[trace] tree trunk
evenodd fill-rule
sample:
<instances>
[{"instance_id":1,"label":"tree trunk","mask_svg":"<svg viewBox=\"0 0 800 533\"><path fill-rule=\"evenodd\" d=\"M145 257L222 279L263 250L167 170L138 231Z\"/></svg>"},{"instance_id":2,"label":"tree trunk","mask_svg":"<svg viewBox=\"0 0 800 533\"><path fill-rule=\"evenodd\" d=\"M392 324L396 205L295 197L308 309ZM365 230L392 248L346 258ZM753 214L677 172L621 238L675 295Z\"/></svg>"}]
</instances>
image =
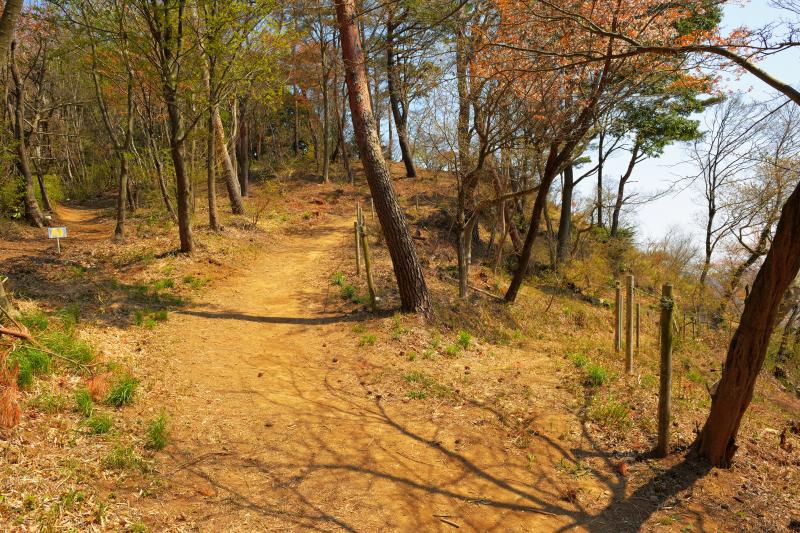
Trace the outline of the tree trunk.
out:
<instances>
[{"instance_id":1,"label":"tree trunk","mask_svg":"<svg viewBox=\"0 0 800 533\"><path fill-rule=\"evenodd\" d=\"M14 29L24 3L23 0L6 0L0 20L0 59L4 59L12 42L14 34Z\"/></svg>"},{"instance_id":2,"label":"tree trunk","mask_svg":"<svg viewBox=\"0 0 800 533\"><path fill-rule=\"evenodd\" d=\"M599 156L597 174L597 224L600 228L604 227L603 216L603 181L604 159L603 153L605 134L602 130L599 135L598 146L598 152Z\"/></svg>"},{"instance_id":3,"label":"tree trunk","mask_svg":"<svg viewBox=\"0 0 800 533\"><path fill-rule=\"evenodd\" d=\"M406 176L410 178L416 177L416 171L408 140L407 128L408 116L408 104L401 99L401 83L399 65L396 59L394 47L395 42L394 35L395 26L390 16L387 25L386 46L387 62L387 82L391 112L394 122L402 158L406 171Z\"/></svg>"},{"instance_id":4,"label":"tree trunk","mask_svg":"<svg viewBox=\"0 0 800 533\"><path fill-rule=\"evenodd\" d=\"M327 54L327 42L324 36L324 29L321 10L318 13L318 20L320 28L320 35L321 47L320 45L321 75L320 82L322 98L322 143L323 147L322 160L323 169L322 172L322 178L324 183L328 183L330 178L330 129L329 96L329 86L328 82L329 74L329 70Z\"/></svg>"},{"instance_id":5,"label":"tree trunk","mask_svg":"<svg viewBox=\"0 0 800 533\"><path fill-rule=\"evenodd\" d=\"M639 155L639 145L638 140L633 147L630 160L625 173L620 179L618 187L617 195L612 215L612 223L610 233L611 238L617 237L619 231L619 227L621 211L625 200L624 193L627 182L631 177Z\"/></svg>"},{"instance_id":6,"label":"tree trunk","mask_svg":"<svg viewBox=\"0 0 800 533\"><path fill-rule=\"evenodd\" d=\"M126 213L128 198L128 163L126 155L123 152L119 154L118 194L117 195L117 215L114 235L116 240L123 240L125 237L125 231Z\"/></svg>"},{"instance_id":7,"label":"tree trunk","mask_svg":"<svg viewBox=\"0 0 800 533\"><path fill-rule=\"evenodd\" d=\"M352 120L361 158L367 178L376 211L382 227L389 252L392 260L404 311L428 313L432 311L431 301L417 253L393 188L389 171L383 156L369 97L368 83L360 37L355 21L356 14L354 0L336 0L335 5L340 31L342 49Z\"/></svg>"},{"instance_id":8,"label":"tree trunk","mask_svg":"<svg viewBox=\"0 0 800 533\"><path fill-rule=\"evenodd\" d=\"M185 163L183 155L183 129L181 113L177 101L177 90L174 85L167 83L164 90L168 116L170 150L176 178L177 200L177 210L181 253L193 253L194 246L192 229L191 186L185 167Z\"/></svg>"},{"instance_id":9,"label":"tree trunk","mask_svg":"<svg viewBox=\"0 0 800 533\"><path fill-rule=\"evenodd\" d=\"M25 136L24 110L25 106L25 95L24 86L16 62L16 42L12 40L9 64L14 84L15 105L13 110L14 116L14 129L17 157L17 167L24 181L24 207L25 217L32 225L42 228L45 224L45 219L39 207L35 194L30 160L27 151Z\"/></svg>"},{"instance_id":10,"label":"tree trunk","mask_svg":"<svg viewBox=\"0 0 800 533\"><path fill-rule=\"evenodd\" d=\"M572 200L574 188L574 174L572 164L566 166L563 175L563 180L560 217L558 230L556 264L560 267L568 260L571 230Z\"/></svg>"},{"instance_id":11,"label":"tree trunk","mask_svg":"<svg viewBox=\"0 0 800 533\"><path fill-rule=\"evenodd\" d=\"M236 149L238 165L237 169L241 195L246 198L249 193L250 145L248 120L246 116L247 108L247 100L244 98L239 98L238 102L239 124Z\"/></svg>"},{"instance_id":12,"label":"tree trunk","mask_svg":"<svg viewBox=\"0 0 800 533\"><path fill-rule=\"evenodd\" d=\"M214 103L211 110L216 139L215 141L216 147L219 157L222 162L222 169L233 214L244 214L244 207L239 186L239 182L233 167L233 163L227 148L227 144L225 138L224 128L221 117L218 103Z\"/></svg>"},{"instance_id":13,"label":"tree trunk","mask_svg":"<svg viewBox=\"0 0 800 533\"><path fill-rule=\"evenodd\" d=\"M736 439L742 418L752 399L756 380L763 365L778 310L785 292L800 271L800 185L789 198L783 209L771 247L757 275L744 308L739 325L730 344L722 377L712 402L711 411L699 439L698 446L700 455L708 459L713 466L724 467L729 466L737 448Z\"/></svg>"},{"instance_id":14,"label":"tree trunk","mask_svg":"<svg viewBox=\"0 0 800 533\"><path fill-rule=\"evenodd\" d=\"M788 352L790 338L795 323L800 312L800 305L796 305L791 310L787 318L780 342L776 357L776 361L779 363L783 363L786 361Z\"/></svg>"},{"instance_id":15,"label":"tree trunk","mask_svg":"<svg viewBox=\"0 0 800 533\"><path fill-rule=\"evenodd\" d=\"M528 230L518 264L510 285L505 295L505 301L510 302L516 301L519 291L527 273L533 250L533 246L538 232L542 214L547 205L547 200L552 183L559 171L557 148L555 142L551 147L547 162L544 169L540 186L534 204Z\"/></svg>"},{"instance_id":16,"label":"tree trunk","mask_svg":"<svg viewBox=\"0 0 800 533\"><path fill-rule=\"evenodd\" d=\"M215 138L213 118L209 112L207 138L206 171L207 169L207 190L209 213L209 226L214 231L219 231L220 228L218 218L216 191L215 154Z\"/></svg>"}]
</instances>

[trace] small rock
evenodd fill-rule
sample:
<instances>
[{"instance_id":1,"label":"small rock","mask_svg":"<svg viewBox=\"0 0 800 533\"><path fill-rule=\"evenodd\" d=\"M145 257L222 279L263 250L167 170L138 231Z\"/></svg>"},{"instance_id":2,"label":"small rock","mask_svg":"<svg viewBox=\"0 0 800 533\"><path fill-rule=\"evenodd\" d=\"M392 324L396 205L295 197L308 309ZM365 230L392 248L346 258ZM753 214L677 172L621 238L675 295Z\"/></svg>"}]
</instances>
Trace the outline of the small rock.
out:
<instances>
[{"instance_id":1,"label":"small rock","mask_svg":"<svg viewBox=\"0 0 800 533\"><path fill-rule=\"evenodd\" d=\"M337 363L338 362L338 358L334 357L332 360L333 363Z\"/></svg>"}]
</instances>

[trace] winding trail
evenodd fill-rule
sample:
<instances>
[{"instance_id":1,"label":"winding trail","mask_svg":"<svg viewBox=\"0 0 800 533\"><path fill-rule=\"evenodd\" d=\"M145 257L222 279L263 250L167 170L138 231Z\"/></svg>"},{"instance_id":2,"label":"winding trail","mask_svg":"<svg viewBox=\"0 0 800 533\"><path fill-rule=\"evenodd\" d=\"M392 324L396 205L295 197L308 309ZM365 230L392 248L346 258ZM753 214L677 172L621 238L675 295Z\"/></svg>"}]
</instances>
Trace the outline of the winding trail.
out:
<instances>
[{"instance_id":1,"label":"winding trail","mask_svg":"<svg viewBox=\"0 0 800 533\"><path fill-rule=\"evenodd\" d=\"M458 435L434 401L416 402L385 401L371 392L357 374L361 364L353 325L359 316L335 314L325 309L327 281L334 269L337 248L349 242L349 220L333 219L304 233L293 233L271 251L241 259L247 273L219 284L198 304L177 314L166 324L163 337L178 339L171 345L171 366L179 371L176 409L171 443L167 449L167 486L150 511L171 515L175 529L198 527L204 531L320 530L369 531L470 531L554 531L573 522L580 512L560 499L552 479L553 466L566 452L553 445L542 451L549 470L534 470L530 464L515 464L489 427L478 424L466 429L470 446L456 446Z\"/></svg>"}]
</instances>

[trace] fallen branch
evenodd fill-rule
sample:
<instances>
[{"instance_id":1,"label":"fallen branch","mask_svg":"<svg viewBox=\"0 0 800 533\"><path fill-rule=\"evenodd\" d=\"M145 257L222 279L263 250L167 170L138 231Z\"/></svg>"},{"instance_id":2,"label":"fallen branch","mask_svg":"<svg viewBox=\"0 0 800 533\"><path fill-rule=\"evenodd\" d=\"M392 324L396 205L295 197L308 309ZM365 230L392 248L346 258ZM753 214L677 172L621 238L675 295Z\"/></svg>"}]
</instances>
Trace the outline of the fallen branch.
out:
<instances>
[{"instance_id":1,"label":"fallen branch","mask_svg":"<svg viewBox=\"0 0 800 533\"><path fill-rule=\"evenodd\" d=\"M29 333L24 331L20 331L3 327L0 327L0 335L6 335L22 339L29 341L33 340Z\"/></svg>"}]
</instances>

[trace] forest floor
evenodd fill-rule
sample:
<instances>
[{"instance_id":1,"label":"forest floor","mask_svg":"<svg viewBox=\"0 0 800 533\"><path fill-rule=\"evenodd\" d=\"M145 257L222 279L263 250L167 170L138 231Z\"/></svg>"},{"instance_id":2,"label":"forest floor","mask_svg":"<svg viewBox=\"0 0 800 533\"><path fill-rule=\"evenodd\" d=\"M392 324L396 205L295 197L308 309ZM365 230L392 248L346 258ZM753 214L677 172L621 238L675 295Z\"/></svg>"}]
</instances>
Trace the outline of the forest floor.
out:
<instances>
[{"instance_id":1,"label":"forest floor","mask_svg":"<svg viewBox=\"0 0 800 533\"><path fill-rule=\"evenodd\" d=\"M330 531L673 531L786 531L798 525L798 455L777 447L777 429L800 403L769 380L762 385L736 468L711 472L683 456L708 403L702 386L678 375L676 408L687 411L673 431L678 452L659 462L646 455L652 441L652 360L631 378L613 371L589 387L582 353L609 366L597 345L610 343L610 313L565 295L525 289L530 302L513 311L479 294L466 303L454 301L447 269L437 269L436 258L448 254L430 227L438 215L435 180L397 183L424 254L439 317L433 324L395 313L388 253L377 241L374 250L382 312L369 314L362 302L363 285L352 268L352 208L365 194L347 186L300 183L283 191L285 211L270 208L260 223L232 219L222 236L199 230L199 250L191 259L174 254L174 230L158 221L137 220L137 240L112 249L107 238L113 228L104 209L63 207L58 211L74 236L62 258L29 237L0 246L24 310L38 305L53 310L74 301L82 304L82 337L97 346L100 358L131 369L142 384L133 405L113 412L116 426L108 435L88 435L69 406L37 413L34 406L45 395L68 398L80 377L46 377L27 393L28 407L16 434L2 440L0 521L20 530L77 528L98 530L211 531L315 530ZM143 444L146 421L164 411L169 419L169 440L163 451L148 451ZM146 319L163 307L169 318ZM270 200L253 199L253 205L276 205ZM130 460L108 461L122 453Z\"/></svg>"}]
</instances>

